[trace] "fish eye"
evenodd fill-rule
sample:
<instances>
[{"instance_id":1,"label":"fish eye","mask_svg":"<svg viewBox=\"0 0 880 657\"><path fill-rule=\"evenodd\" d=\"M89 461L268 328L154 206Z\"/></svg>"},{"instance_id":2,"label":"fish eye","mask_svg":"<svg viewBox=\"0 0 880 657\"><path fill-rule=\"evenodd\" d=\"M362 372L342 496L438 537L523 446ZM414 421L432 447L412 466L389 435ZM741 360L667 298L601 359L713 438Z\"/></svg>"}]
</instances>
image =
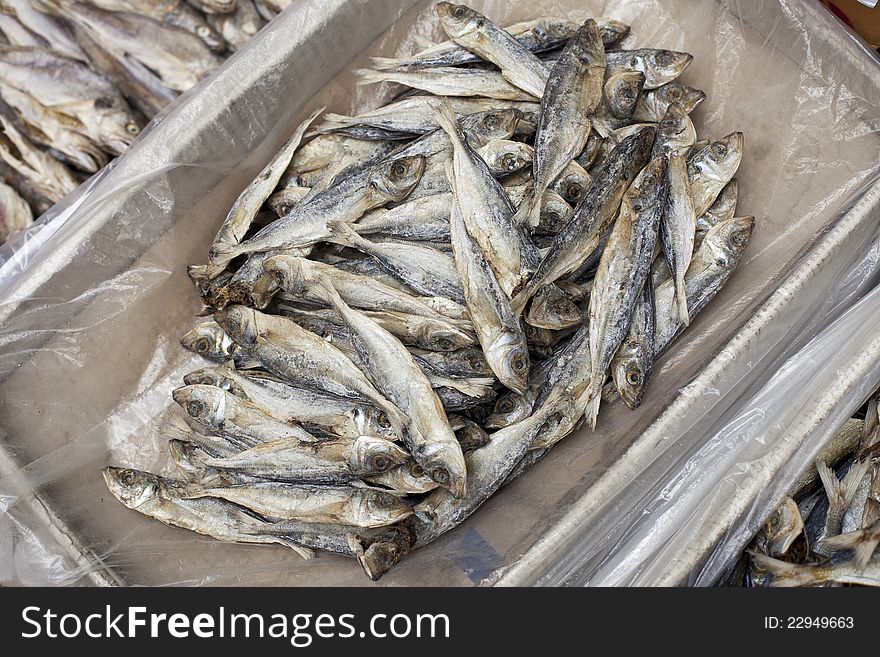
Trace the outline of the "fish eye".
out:
<instances>
[{"instance_id":1,"label":"fish eye","mask_svg":"<svg viewBox=\"0 0 880 657\"><path fill-rule=\"evenodd\" d=\"M204 38L210 35L210 30L206 25L201 25L196 28L196 34L200 37Z\"/></svg>"},{"instance_id":2,"label":"fish eye","mask_svg":"<svg viewBox=\"0 0 880 657\"><path fill-rule=\"evenodd\" d=\"M499 119L497 115L493 114L490 114L483 118L483 123L485 127L489 129L493 129L497 128L499 123Z\"/></svg>"},{"instance_id":3,"label":"fish eye","mask_svg":"<svg viewBox=\"0 0 880 657\"><path fill-rule=\"evenodd\" d=\"M373 463L374 467L378 470L383 471L389 467L390 461L386 456L382 455L378 455L373 459Z\"/></svg>"},{"instance_id":4,"label":"fish eye","mask_svg":"<svg viewBox=\"0 0 880 657\"><path fill-rule=\"evenodd\" d=\"M658 65L663 66L669 66L674 62L674 58L671 52L667 51L660 51L656 56L656 61Z\"/></svg>"},{"instance_id":5,"label":"fish eye","mask_svg":"<svg viewBox=\"0 0 880 657\"><path fill-rule=\"evenodd\" d=\"M637 212L640 212L643 208L642 204L639 202L637 202L633 204L633 210Z\"/></svg>"},{"instance_id":6,"label":"fish eye","mask_svg":"<svg viewBox=\"0 0 880 657\"><path fill-rule=\"evenodd\" d=\"M641 373L636 369L630 369L626 375L626 379L629 384L633 386L638 386L641 382Z\"/></svg>"},{"instance_id":7,"label":"fish eye","mask_svg":"<svg viewBox=\"0 0 880 657\"><path fill-rule=\"evenodd\" d=\"M639 62L638 58L639 57L636 56L632 57L629 63L630 66L634 68L638 67Z\"/></svg>"},{"instance_id":8,"label":"fish eye","mask_svg":"<svg viewBox=\"0 0 880 657\"><path fill-rule=\"evenodd\" d=\"M439 337L436 342L437 346L440 350L447 351L452 349L454 345L448 338L444 337Z\"/></svg>"},{"instance_id":9,"label":"fish eye","mask_svg":"<svg viewBox=\"0 0 880 657\"><path fill-rule=\"evenodd\" d=\"M449 480L449 473L445 468L439 467L432 470L431 474L431 478L435 481L440 484L446 484Z\"/></svg>"},{"instance_id":10,"label":"fish eye","mask_svg":"<svg viewBox=\"0 0 880 657\"><path fill-rule=\"evenodd\" d=\"M377 423L380 428L385 429L389 429L391 426L390 422L388 418L384 413L380 413L377 419Z\"/></svg>"},{"instance_id":11,"label":"fish eye","mask_svg":"<svg viewBox=\"0 0 880 657\"><path fill-rule=\"evenodd\" d=\"M124 470L120 476L120 479L123 484L127 486L130 486L134 484L136 478L135 473L131 470Z\"/></svg>"},{"instance_id":12,"label":"fish eye","mask_svg":"<svg viewBox=\"0 0 880 657\"><path fill-rule=\"evenodd\" d=\"M482 372L486 370L486 365L485 361L477 356L474 356L470 358L469 357L468 362L474 371Z\"/></svg>"},{"instance_id":13,"label":"fish eye","mask_svg":"<svg viewBox=\"0 0 880 657\"><path fill-rule=\"evenodd\" d=\"M625 88L620 92L623 99L629 101L631 101L635 96L633 90L629 88Z\"/></svg>"},{"instance_id":14,"label":"fish eye","mask_svg":"<svg viewBox=\"0 0 880 657\"><path fill-rule=\"evenodd\" d=\"M584 192L583 188L580 184L576 183L570 183L566 188L566 195L570 198L575 200L580 199Z\"/></svg>"},{"instance_id":15,"label":"fish eye","mask_svg":"<svg viewBox=\"0 0 880 657\"><path fill-rule=\"evenodd\" d=\"M138 135L140 131L139 126L134 123L130 122L126 124L125 128L128 133L134 136Z\"/></svg>"},{"instance_id":16,"label":"fish eye","mask_svg":"<svg viewBox=\"0 0 880 657\"><path fill-rule=\"evenodd\" d=\"M195 400L191 400L187 405L187 410L191 417L198 417L203 414L204 409L204 405L201 401Z\"/></svg>"},{"instance_id":17,"label":"fish eye","mask_svg":"<svg viewBox=\"0 0 880 657\"><path fill-rule=\"evenodd\" d=\"M526 327L525 331L527 336L532 337L534 337L537 333L534 327L530 326L526 326Z\"/></svg>"},{"instance_id":18,"label":"fish eye","mask_svg":"<svg viewBox=\"0 0 880 657\"><path fill-rule=\"evenodd\" d=\"M451 12L454 17L459 19L464 18L467 14L467 10L463 5L459 5Z\"/></svg>"},{"instance_id":19,"label":"fish eye","mask_svg":"<svg viewBox=\"0 0 880 657\"><path fill-rule=\"evenodd\" d=\"M409 468L409 474L415 478L419 478L423 477L425 473L422 467L416 462L412 462Z\"/></svg>"},{"instance_id":20,"label":"fish eye","mask_svg":"<svg viewBox=\"0 0 880 657\"><path fill-rule=\"evenodd\" d=\"M501 160L502 168L508 171L512 171L516 169L518 165L518 161L517 157L513 154L508 153L504 155Z\"/></svg>"},{"instance_id":21,"label":"fish eye","mask_svg":"<svg viewBox=\"0 0 880 657\"><path fill-rule=\"evenodd\" d=\"M380 187L376 181L371 181L369 184L369 188L374 191L379 191Z\"/></svg>"},{"instance_id":22,"label":"fish eye","mask_svg":"<svg viewBox=\"0 0 880 657\"><path fill-rule=\"evenodd\" d=\"M680 89L673 87L667 91L667 98L671 101L676 101L681 97L681 93Z\"/></svg>"},{"instance_id":23,"label":"fish eye","mask_svg":"<svg viewBox=\"0 0 880 657\"><path fill-rule=\"evenodd\" d=\"M513 358L511 362L511 366L515 372L523 372L527 367L527 363L525 359L520 355L518 355Z\"/></svg>"},{"instance_id":24,"label":"fish eye","mask_svg":"<svg viewBox=\"0 0 880 657\"><path fill-rule=\"evenodd\" d=\"M202 338L195 342L195 347L196 351L200 354L204 354L210 351L210 341L206 338Z\"/></svg>"},{"instance_id":25,"label":"fish eye","mask_svg":"<svg viewBox=\"0 0 880 657\"><path fill-rule=\"evenodd\" d=\"M398 161L391 166L391 173L392 177L396 178L400 178L404 176L406 172L406 168L404 164Z\"/></svg>"},{"instance_id":26,"label":"fish eye","mask_svg":"<svg viewBox=\"0 0 880 657\"><path fill-rule=\"evenodd\" d=\"M768 525L771 530L776 530L780 523L779 518L777 514L773 514L768 521Z\"/></svg>"},{"instance_id":27,"label":"fish eye","mask_svg":"<svg viewBox=\"0 0 880 657\"><path fill-rule=\"evenodd\" d=\"M500 412L505 414L513 411L515 406L513 402L508 396L498 401L498 409Z\"/></svg>"},{"instance_id":28,"label":"fish eye","mask_svg":"<svg viewBox=\"0 0 880 657\"><path fill-rule=\"evenodd\" d=\"M717 141L712 147L713 153L718 157L724 157L727 153L727 147L723 144Z\"/></svg>"},{"instance_id":29,"label":"fish eye","mask_svg":"<svg viewBox=\"0 0 880 657\"><path fill-rule=\"evenodd\" d=\"M538 38L543 38L547 35L547 31L545 29L542 25L537 25L539 26L534 27L532 31Z\"/></svg>"}]
</instances>

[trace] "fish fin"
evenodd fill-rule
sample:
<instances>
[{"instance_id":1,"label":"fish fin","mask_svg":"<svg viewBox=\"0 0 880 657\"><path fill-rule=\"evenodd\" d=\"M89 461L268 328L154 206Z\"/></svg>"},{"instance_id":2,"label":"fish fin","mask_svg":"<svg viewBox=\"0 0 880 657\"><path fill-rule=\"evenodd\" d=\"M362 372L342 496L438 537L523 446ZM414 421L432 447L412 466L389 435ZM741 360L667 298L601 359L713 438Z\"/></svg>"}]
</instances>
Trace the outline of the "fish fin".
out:
<instances>
[{"instance_id":1,"label":"fish fin","mask_svg":"<svg viewBox=\"0 0 880 657\"><path fill-rule=\"evenodd\" d=\"M316 555L314 550L303 546L295 542L293 538L288 536L280 536L275 537L278 543L290 548L304 559L309 560L315 558Z\"/></svg>"},{"instance_id":2,"label":"fish fin","mask_svg":"<svg viewBox=\"0 0 880 657\"><path fill-rule=\"evenodd\" d=\"M591 383L590 390L590 397L585 410L585 417L590 423L592 429L595 430L600 406L602 398L602 388L600 384L598 391Z\"/></svg>"},{"instance_id":3,"label":"fish fin","mask_svg":"<svg viewBox=\"0 0 880 657\"><path fill-rule=\"evenodd\" d=\"M414 34L410 37L415 46L421 50L426 50L441 45L437 42L433 41L428 37L423 36L418 34Z\"/></svg>"},{"instance_id":4,"label":"fish fin","mask_svg":"<svg viewBox=\"0 0 880 657\"><path fill-rule=\"evenodd\" d=\"M439 126L448 134L451 139L460 144L462 142L461 133L456 115L449 101L445 99L441 99L435 103L432 103L433 115Z\"/></svg>"},{"instance_id":5,"label":"fish fin","mask_svg":"<svg viewBox=\"0 0 880 657\"><path fill-rule=\"evenodd\" d=\"M190 426L180 415L175 413L168 418L168 420L161 425L160 430L163 436L169 439L178 439L183 441L190 442L190 438L194 431Z\"/></svg>"},{"instance_id":6,"label":"fish fin","mask_svg":"<svg viewBox=\"0 0 880 657\"><path fill-rule=\"evenodd\" d=\"M512 220L515 226L519 226L525 228L536 228L540 221L540 206L535 191L534 186L531 186L526 192L519 206L513 216Z\"/></svg>"},{"instance_id":7,"label":"fish fin","mask_svg":"<svg viewBox=\"0 0 880 657\"><path fill-rule=\"evenodd\" d=\"M211 247L209 251L209 257L215 271L218 267L222 272L227 266L239 253L238 245L220 242L215 242Z\"/></svg>"},{"instance_id":8,"label":"fish fin","mask_svg":"<svg viewBox=\"0 0 880 657\"><path fill-rule=\"evenodd\" d=\"M749 550L748 551L757 567L770 573L773 577L770 585L776 587L799 587L816 581L809 568L779 560L758 552Z\"/></svg>"},{"instance_id":9,"label":"fish fin","mask_svg":"<svg viewBox=\"0 0 880 657\"><path fill-rule=\"evenodd\" d=\"M444 162L444 168L447 179L448 180L453 191L453 200L455 197L455 186L454 181L455 179L453 161L448 158Z\"/></svg>"},{"instance_id":10,"label":"fish fin","mask_svg":"<svg viewBox=\"0 0 880 657\"><path fill-rule=\"evenodd\" d=\"M344 246L355 248L359 248L364 245L368 245L371 243L355 231L350 224L341 220L336 220L328 224L329 235L324 240Z\"/></svg>"},{"instance_id":11,"label":"fish fin","mask_svg":"<svg viewBox=\"0 0 880 657\"><path fill-rule=\"evenodd\" d=\"M354 72L359 78L356 84L359 86L384 82L393 81L391 72L378 71L370 69L357 69Z\"/></svg>"},{"instance_id":12,"label":"fish fin","mask_svg":"<svg viewBox=\"0 0 880 657\"><path fill-rule=\"evenodd\" d=\"M315 129L321 132L324 132L349 126L357 123L357 118L347 115L330 112L324 115L322 125Z\"/></svg>"},{"instance_id":13,"label":"fish fin","mask_svg":"<svg viewBox=\"0 0 880 657\"><path fill-rule=\"evenodd\" d=\"M828 538L823 541L824 546L830 548L834 551L849 550L854 551L854 560L859 568L864 569L880 542L880 520L872 525L855 531Z\"/></svg>"},{"instance_id":14,"label":"fish fin","mask_svg":"<svg viewBox=\"0 0 880 657\"><path fill-rule=\"evenodd\" d=\"M690 320L688 308L686 289L683 278L675 287L675 298L679 320L686 328L689 324Z\"/></svg>"},{"instance_id":15,"label":"fish fin","mask_svg":"<svg viewBox=\"0 0 880 657\"><path fill-rule=\"evenodd\" d=\"M385 57L371 57L370 60L371 64L376 71L391 71L399 69L403 67L403 61L405 60Z\"/></svg>"},{"instance_id":16,"label":"fish fin","mask_svg":"<svg viewBox=\"0 0 880 657\"><path fill-rule=\"evenodd\" d=\"M840 483L832 471L825 462L817 461L816 464L817 471L824 488L826 496L829 500L829 504L842 503L840 500Z\"/></svg>"}]
</instances>

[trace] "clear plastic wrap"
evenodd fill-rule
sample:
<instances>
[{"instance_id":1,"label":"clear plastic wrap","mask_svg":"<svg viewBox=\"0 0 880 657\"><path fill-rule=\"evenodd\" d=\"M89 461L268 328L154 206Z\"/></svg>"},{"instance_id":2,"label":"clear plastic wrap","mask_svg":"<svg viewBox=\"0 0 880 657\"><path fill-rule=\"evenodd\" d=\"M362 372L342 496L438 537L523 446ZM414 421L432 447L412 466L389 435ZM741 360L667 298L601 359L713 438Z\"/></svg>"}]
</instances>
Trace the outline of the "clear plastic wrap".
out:
<instances>
[{"instance_id":1,"label":"clear plastic wrap","mask_svg":"<svg viewBox=\"0 0 880 657\"><path fill-rule=\"evenodd\" d=\"M110 462L160 471L169 468L158 426L171 405L170 391L199 360L178 346L178 337L192 324L200 304L185 273L186 264L205 261L209 240L237 194L308 111L325 103L331 111L348 112L374 105L387 90L355 87L352 71L373 55L413 52L415 36L441 37L429 2L299 0L213 76L180 99L116 164L64 202L63 217L19 242L0 267L0 524L0 580L28 584L368 584L356 563L326 554L305 563L283 548L229 545L161 525L121 506L106 491L98 470ZM460 527L406 558L380 581L383 586L536 582L584 541L573 529L585 500L642 490L637 468L652 464L668 444L695 441L740 401L740 392L765 381L803 327L820 327L823 314L842 312L866 283L834 254L861 263L873 240L877 220L842 212L877 176L880 151L877 67L870 57L817 3L656 1L581 2L554 0L516 3L487 0L471 4L502 24L544 15L613 17L632 25L631 43L690 51L696 58L682 81L705 90L709 98L693 115L700 136L719 136L738 129L746 134L738 213L757 215L755 237L732 280L663 358L637 412L609 403L595 432L583 430L563 441L533 468L497 494ZM803 262L812 263L812 274L791 284L749 338L727 344ZM715 387L694 387L720 356L738 363ZM663 426L656 455L644 439ZM687 422L662 421L685 411Z\"/></svg>"}]
</instances>

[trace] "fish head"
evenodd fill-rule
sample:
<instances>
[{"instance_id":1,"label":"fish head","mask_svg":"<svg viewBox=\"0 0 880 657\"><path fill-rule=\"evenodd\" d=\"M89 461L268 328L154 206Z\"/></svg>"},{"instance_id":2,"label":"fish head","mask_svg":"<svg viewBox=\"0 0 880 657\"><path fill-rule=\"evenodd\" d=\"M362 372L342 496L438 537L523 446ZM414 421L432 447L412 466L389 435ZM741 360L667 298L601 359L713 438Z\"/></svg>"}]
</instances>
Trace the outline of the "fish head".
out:
<instances>
[{"instance_id":1,"label":"fish head","mask_svg":"<svg viewBox=\"0 0 880 657\"><path fill-rule=\"evenodd\" d=\"M555 284L551 284L541 287L533 298L527 316L527 321L539 326L558 330L574 326L583 322L583 313L577 305L574 299L565 291Z\"/></svg>"},{"instance_id":2,"label":"fish head","mask_svg":"<svg viewBox=\"0 0 880 657\"><path fill-rule=\"evenodd\" d=\"M393 441L401 439L384 412L372 406L366 406L364 407L358 407L353 411L355 424L362 433L381 437Z\"/></svg>"},{"instance_id":3,"label":"fish head","mask_svg":"<svg viewBox=\"0 0 880 657\"><path fill-rule=\"evenodd\" d=\"M413 494L427 493L437 488L438 484L429 477L414 459L409 461L382 474L374 483L380 483L396 490Z\"/></svg>"},{"instance_id":4,"label":"fish head","mask_svg":"<svg viewBox=\"0 0 880 657\"><path fill-rule=\"evenodd\" d=\"M487 361L495 363L497 377L501 383L510 389L520 394L524 394L527 388L530 365L528 350L520 336L508 332L503 334L501 338L490 344L486 350Z\"/></svg>"},{"instance_id":5,"label":"fish head","mask_svg":"<svg viewBox=\"0 0 880 657\"><path fill-rule=\"evenodd\" d=\"M786 497L765 523L765 528L767 539L767 545L770 556L777 557L784 555L795 541L804 531L804 523L796 502L791 497Z\"/></svg>"},{"instance_id":6,"label":"fish head","mask_svg":"<svg viewBox=\"0 0 880 657\"><path fill-rule=\"evenodd\" d=\"M186 374L183 378L185 385L203 385L212 386L232 393L243 397L245 396L238 384L228 377L222 368L203 368Z\"/></svg>"},{"instance_id":7,"label":"fish head","mask_svg":"<svg viewBox=\"0 0 880 657\"><path fill-rule=\"evenodd\" d=\"M103 146L114 155L121 155L131 143L141 132L141 125L135 117L121 105L118 99L99 97L92 101L92 120L98 124Z\"/></svg>"},{"instance_id":8,"label":"fish head","mask_svg":"<svg viewBox=\"0 0 880 657\"><path fill-rule=\"evenodd\" d=\"M481 28L486 21L485 17L467 6L445 2L441 2L436 5L436 9L443 29L452 39L460 38L472 33Z\"/></svg>"},{"instance_id":9,"label":"fish head","mask_svg":"<svg viewBox=\"0 0 880 657\"><path fill-rule=\"evenodd\" d=\"M620 71L610 76L606 82L604 87L605 101L609 111L615 118L626 119L632 116L634 110L640 94L645 84L645 74L640 71Z\"/></svg>"},{"instance_id":10,"label":"fish head","mask_svg":"<svg viewBox=\"0 0 880 657\"><path fill-rule=\"evenodd\" d=\"M257 311L242 305L231 305L214 313L214 318L230 338L238 344L253 345L260 333L257 318Z\"/></svg>"},{"instance_id":11,"label":"fish head","mask_svg":"<svg viewBox=\"0 0 880 657\"><path fill-rule=\"evenodd\" d=\"M529 30L533 36L534 40L538 45L538 50L542 51L553 47L561 42L570 40L577 32L580 26L575 21L546 19L537 21Z\"/></svg>"},{"instance_id":12,"label":"fish head","mask_svg":"<svg viewBox=\"0 0 880 657\"><path fill-rule=\"evenodd\" d=\"M671 81L678 77L693 62L693 56L688 53L662 49L657 50L651 50L637 51L633 56L632 67L645 73L648 79L658 81Z\"/></svg>"},{"instance_id":13,"label":"fish head","mask_svg":"<svg viewBox=\"0 0 880 657\"><path fill-rule=\"evenodd\" d=\"M368 536L363 534L351 533L346 536L350 549L368 577L372 581L378 580L404 557L409 553L415 543L416 536L403 522L383 529L379 534L372 533Z\"/></svg>"},{"instance_id":14,"label":"fish head","mask_svg":"<svg viewBox=\"0 0 880 657\"><path fill-rule=\"evenodd\" d=\"M634 409L640 405L647 377L638 358L627 357L622 359L614 365L612 376L619 394L629 408Z\"/></svg>"},{"instance_id":15,"label":"fish head","mask_svg":"<svg viewBox=\"0 0 880 657\"><path fill-rule=\"evenodd\" d=\"M109 490L118 500L128 508L135 509L157 496L160 488L159 476L150 473L134 469L109 466L102 469L102 474Z\"/></svg>"},{"instance_id":16,"label":"fish head","mask_svg":"<svg viewBox=\"0 0 880 657\"><path fill-rule=\"evenodd\" d=\"M576 206L585 197L592 182L591 178L587 172L582 169L577 163L571 162L564 172L557 179L554 186L565 202L572 206Z\"/></svg>"},{"instance_id":17,"label":"fish head","mask_svg":"<svg viewBox=\"0 0 880 657\"><path fill-rule=\"evenodd\" d=\"M211 51L221 52L226 49L227 45L228 45L224 38L206 23L201 23L195 29L195 33Z\"/></svg>"},{"instance_id":18,"label":"fish head","mask_svg":"<svg viewBox=\"0 0 880 657\"><path fill-rule=\"evenodd\" d=\"M453 351L463 348L472 346L474 342L473 338L465 332L450 325L449 327L438 326L428 322L424 322L418 330L420 339L420 343L424 344L434 351L447 352Z\"/></svg>"},{"instance_id":19,"label":"fish head","mask_svg":"<svg viewBox=\"0 0 880 657\"><path fill-rule=\"evenodd\" d=\"M235 348L234 343L216 322L211 321L200 324L183 335L180 340L181 345L188 350L210 359L225 359L230 358Z\"/></svg>"},{"instance_id":20,"label":"fish head","mask_svg":"<svg viewBox=\"0 0 880 657\"><path fill-rule=\"evenodd\" d=\"M222 426L225 419L226 401L226 393L222 390L209 385L188 385L175 389L172 393L173 398L193 420L205 426L218 427Z\"/></svg>"},{"instance_id":21,"label":"fish head","mask_svg":"<svg viewBox=\"0 0 880 657\"><path fill-rule=\"evenodd\" d=\"M696 154L690 163L691 167L707 178L718 180L731 179L738 168L742 157L743 147L743 134L739 132L734 132L716 141L712 142Z\"/></svg>"},{"instance_id":22,"label":"fish head","mask_svg":"<svg viewBox=\"0 0 880 657\"><path fill-rule=\"evenodd\" d=\"M604 45L595 20L587 19L566 46L582 65L586 67L605 67L605 54Z\"/></svg>"},{"instance_id":23,"label":"fish head","mask_svg":"<svg viewBox=\"0 0 880 657\"><path fill-rule=\"evenodd\" d=\"M377 166L371 173L368 186L373 194L386 201L398 202L404 199L419 182L425 169L425 158L421 156L406 156Z\"/></svg>"},{"instance_id":24,"label":"fish head","mask_svg":"<svg viewBox=\"0 0 880 657\"><path fill-rule=\"evenodd\" d=\"M484 427L488 429L500 429L511 425L527 417L531 411L531 405L523 395L510 391L502 395L497 399L492 412L484 423Z\"/></svg>"},{"instance_id":25,"label":"fish head","mask_svg":"<svg viewBox=\"0 0 880 657\"><path fill-rule=\"evenodd\" d=\"M663 154L651 160L636 177L627 192L626 198L635 212L640 212L644 209L656 205L663 197L663 189L668 183L666 175L668 160Z\"/></svg>"},{"instance_id":26,"label":"fish head","mask_svg":"<svg viewBox=\"0 0 880 657\"><path fill-rule=\"evenodd\" d=\"M430 478L442 487L450 491L455 497L460 498L466 494L466 465L461 448L457 441L453 443L445 441L433 441L429 439L414 451L413 455Z\"/></svg>"},{"instance_id":27,"label":"fish head","mask_svg":"<svg viewBox=\"0 0 880 657\"><path fill-rule=\"evenodd\" d=\"M480 154L493 172L503 175L508 175L524 169L532 163L532 148L521 142L502 140L493 140L480 150Z\"/></svg>"},{"instance_id":28,"label":"fish head","mask_svg":"<svg viewBox=\"0 0 880 657\"><path fill-rule=\"evenodd\" d=\"M263 263L263 270L274 278L280 287L292 294L302 294L305 287L307 276L305 269L306 265L302 258L296 256L276 255L265 259Z\"/></svg>"},{"instance_id":29,"label":"fish head","mask_svg":"<svg viewBox=\"0 0 880 657\"><path fill-rule=\"evenodd\" d=\"M475 422L465 419L463 425L455 431L463 452L467 453L485 446L490 442L489 434Z\"/></svg>"},{"instance_id":30,"label":"fish head","mask_svg":"<svg viewBox=\"0 0 880 657\"><path fill-rule=\"evenodd\" d=\"M377 436L361 435L352 442L349 454L349 466L352 472L359 475L371 475L380 474L409 460L409 454L399 446L388 440Z\"/></svg>"},{"instance_id":31,"label":"fish head","mask_svg":"<svg viewBox=\"0 0 880 657\"><path fill-rule=\"evenodd\" d=\"M515 108L502 109L484 112L464 118L462 127L470 141L479 144L486 144L495 139L504 140L509 139L516 131L524 117L523 112Z\"/></svg>"},{"instance_id":32,"label":"fish head","mask_svg":"<svg viewBox=\"0 0 880 657\"><path fill-rule=\"evenodd\" d=\"M630 32L630 27L622 22L605 18L600 28L600 34L602 35L604 43L616 43L625 37Z\"/></svg>"},{"instance_id":33,"label":"fish head","mask_svg":"<svg viewBox=\"0 0 880 657\"><path fill-rule=\"evenodd\" d=\"M376 524L389 525L413 514L412 507L400 498L393 494L372 489L361 489L356 494L357 498L356 503L358 516L379 522Z\"/></svg>"},{"instance_id":34,"label":"fish head","mask_svg":"<svg viewBox=\"0 0 880 657\"><path fill-rule=\"evenodd\" d=\"M674 149L684 148L693 144L696 138L696 130L688 114L679 102L671 102L658 125L658 133L657 138L667 153Z\"/></svg>"},{"instance_id":35,"label":"fish head","mask_svg":"<svg viewBox=\"0 0 880 657\"><path fill-rule=\"evenodd\" d=\"M493 373L481 349L468 349L462 353L462 357L466 366L470 369L471 373L475 376L488 376Z\"/></svg>"},{"instance_id":36,"label":"fish head","mask_svg":"<svg viewBox=\"0 0 880 657\"><path fill-rule=\"evenodd\" d=\"M549 190L542 195L541 204L540 222L535 232L554 235L558 233L572 217L573 213L573 209L564 198L552 190Z\"/></svg>"},{"instance_id":37,"label":"fish head","mask_svg":"<svg viewBox=\"0 0 880 657\"><path fill-rule=\"evenodd\" d=\"M701 246L711 250L715 264L721 267L732 268L737 265L742 254L750 241L754 227L754 217L749 216L745 217L739 217L718 223L708 230Z\"/></svg>"},{"instance_id":38,"label":"fish head","mask_svg":"<svg viewBox=\"0 0 880 657\"><path fill-rule=\"evenodd\" d=\"M679 103L687 113L691 112L705 100L706 96L705 92L688 86L676 83L669 83L664 85L656 90L662 101L668 105L670 103Z\"/></svg>"}]
</instances>

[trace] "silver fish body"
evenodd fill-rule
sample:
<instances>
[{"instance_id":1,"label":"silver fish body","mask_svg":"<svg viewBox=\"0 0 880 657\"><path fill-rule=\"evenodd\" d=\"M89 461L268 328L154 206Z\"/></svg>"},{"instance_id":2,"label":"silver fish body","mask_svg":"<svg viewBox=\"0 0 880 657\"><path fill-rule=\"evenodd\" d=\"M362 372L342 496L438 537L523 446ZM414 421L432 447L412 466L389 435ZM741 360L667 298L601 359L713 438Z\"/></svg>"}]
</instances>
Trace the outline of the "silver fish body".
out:
<instances>
[{"instance_id":1,"label":"silver fish body","mask_svg":"<svg viewBox=\"0 0 880 657\"><path fill-rule=\"evenodd\" d=\"M667 159L663 156L653 159L634 180L623 197L619 215L612 229L595 277L589 305L590 348L592 361L590 390L591 402L588 412L588 418L594 428L607 370L612 359L627 335L638 296L648 277L654 249L668 194Z\"/></svg>"},{"instance_id":2,"label":"silver fish body","mask_svg":"<svg viewBox=\"0 0 880 657\"><path fill-rule=\"evenodd\" d=\"M446 2L440 2L436 6L441 25L449 37L460 45L499 67L504 78L533 97L538 98L542 97L548 76L547 70L541 61L510 34L479 13L463 5L456 5Z\"/></svg>"}]
</instances>

